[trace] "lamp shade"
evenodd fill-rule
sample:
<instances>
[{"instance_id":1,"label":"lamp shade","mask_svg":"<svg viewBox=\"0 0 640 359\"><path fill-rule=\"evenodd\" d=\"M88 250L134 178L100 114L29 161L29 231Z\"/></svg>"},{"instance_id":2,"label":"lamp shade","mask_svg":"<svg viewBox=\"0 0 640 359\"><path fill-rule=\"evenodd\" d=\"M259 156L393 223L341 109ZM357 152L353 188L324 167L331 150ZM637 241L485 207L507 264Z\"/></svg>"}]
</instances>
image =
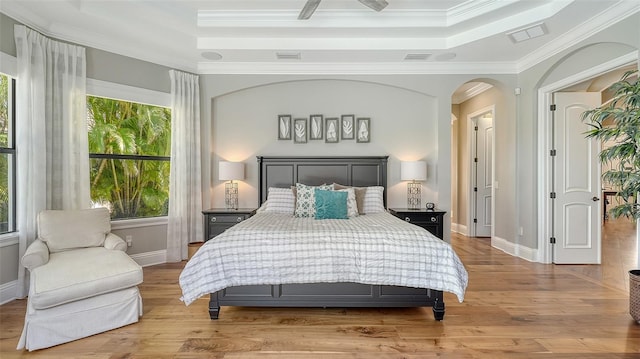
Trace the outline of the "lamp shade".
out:
<instances>
[{"instance_id":1,"label":"lamp shade","mask_svg":"<svg viewBox=\"0 0 640 359\"><path fill-rule=\"evenodd\" d=\"M409 180L422 181L426 180L427 174L426 161L401 161L401 180Z\"/></svg>"},{"instance_id":2,"label":"lamp shade","mask_svg":"<svg viewBox=\"0 0 640 359\"><path fill-rule=\"evenodd\" d=\"M219 164L219 180L225 181L228 180L244 180L244 163L240 162L236 162L220 161Z\"/></svg>"}]
</instances>

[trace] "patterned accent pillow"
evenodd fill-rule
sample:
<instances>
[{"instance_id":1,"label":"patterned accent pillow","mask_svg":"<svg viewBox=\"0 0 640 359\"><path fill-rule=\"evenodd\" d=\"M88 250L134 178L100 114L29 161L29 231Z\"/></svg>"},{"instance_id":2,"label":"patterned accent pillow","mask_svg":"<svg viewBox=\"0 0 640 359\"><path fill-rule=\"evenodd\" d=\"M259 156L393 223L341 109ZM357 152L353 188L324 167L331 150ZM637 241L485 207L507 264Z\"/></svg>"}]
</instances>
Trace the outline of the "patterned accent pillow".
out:
<instances>
[{"instance_id":1,"label":"patterned accent pillow","mask_svg":"<svg viewBox=\"0 0 640 359\"><path fill-rule=\"evenodd\" d=\"M357 217L359 214L358 207L356 199L356 193L355 188L344 188L346 189L340 189L335 191L339 192L347 192L347 205L348 217ZM335 186L334 185L334 190L335 190Z\"/></svg>"},{"instance_id":2,"label":"patterned accent pillow","mask_svg":"<svg viewBox=\"0 0 640 359\"><path fill-rule=\"evenodd\" d=\"M363 204L365 214L385 212L383 193L384 195L384 187L380 186L372 186L366 188L366 193L364 197Z\"/></svg>"},{"instance_id":3,"label":"patterned accent pillow","mask_svg":"<svg viewBox=\"0 0 640 359\"><path fill-rule=\"evenodd\" d=\"M265 212L279 213L293 215L295 210L295 198L293 192L291 188L282 188L270 187L268 190L268 194Z\"/></svg>"},{"instance_id":4,"label":"patterned accent pillow","mask_svg":"<svg viewBox=\"0 0 640 359\"><path fill-rule=\"evenodd\" d=\"M300 218L311 217L311 218L315 217L315 200L314 189L316 188L324 190L333 190L333 185L309 186L300 183L296 183L296 194L295 209L294 216Z\"/></svg>"},{"instance_id":5,"label":"patterned accent pillow","mask_svg":"<svg viewBox=\"0 0 640 359\"><path fill-rule=\"evenodd\" d=\"M315 213L315 219L348 219L347 203L348 193L344 191L322 190L315 187L314 192L316 212Z\"/></svg>"}]
</instances>

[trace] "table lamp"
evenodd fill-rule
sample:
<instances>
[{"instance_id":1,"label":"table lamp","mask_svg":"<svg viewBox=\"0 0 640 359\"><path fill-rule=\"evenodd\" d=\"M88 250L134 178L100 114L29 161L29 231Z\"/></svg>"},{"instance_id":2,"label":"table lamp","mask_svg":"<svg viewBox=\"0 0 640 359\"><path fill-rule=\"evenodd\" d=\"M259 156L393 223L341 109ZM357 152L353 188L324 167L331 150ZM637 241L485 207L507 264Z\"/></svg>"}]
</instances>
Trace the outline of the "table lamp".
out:
<instances>
[{"instance_id":1,"label":"table lamp","mask_svg":"<svg viewBox=\"0 0 640 359\"><path fill-rule=\"evenodd\" d=\"M426 162L422 161L401 161L401 181L411 181L407 183L407 205L409 209L419 209L421 206L421 183L417 182L426 180L427 175Z\"/></svg>"},{"instance_id":2,"label":"table lamp","mask_svg":"<svg viewBox=\"0 0 640 359\"><path fill-rule=\"evenodd\" d=\"M225 205L227 209L238 209L238 183L233 180L244 180L244 163L239 162L219 161L219 180L224 181L230 181L225 184Z\"/></svg>"}]
</instances>

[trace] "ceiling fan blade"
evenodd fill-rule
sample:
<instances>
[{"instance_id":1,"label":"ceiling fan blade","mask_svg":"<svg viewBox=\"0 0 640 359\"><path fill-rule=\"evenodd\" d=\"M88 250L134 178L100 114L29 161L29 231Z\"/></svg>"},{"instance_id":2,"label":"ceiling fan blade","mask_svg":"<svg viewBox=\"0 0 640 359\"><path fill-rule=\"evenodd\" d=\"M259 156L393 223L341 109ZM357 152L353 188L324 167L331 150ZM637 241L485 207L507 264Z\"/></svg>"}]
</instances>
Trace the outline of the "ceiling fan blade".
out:
<instances>
[{"instance_id":1,"label":"ceiling fan blade","mask_svg":"<svg viewBox=\"0 0 640 359\"><path fill-rule=\"evenodd\" d=\"M378 12L385 8L388 4L389 3L385 0L357 0L366 6Z\"/></svg>"},{"instance_id":2,"label":"ceiling fan blade","mask_svg":"<svg viewBox=\"0 0 640 359\"><path fill-rule=\"evenodd\" d=\"M310 18L315 11L319 4L321 0L307 0L307 2L306 3L301 11L298 16L298 20L306 20Z\"/></svg>"}]
</instances>

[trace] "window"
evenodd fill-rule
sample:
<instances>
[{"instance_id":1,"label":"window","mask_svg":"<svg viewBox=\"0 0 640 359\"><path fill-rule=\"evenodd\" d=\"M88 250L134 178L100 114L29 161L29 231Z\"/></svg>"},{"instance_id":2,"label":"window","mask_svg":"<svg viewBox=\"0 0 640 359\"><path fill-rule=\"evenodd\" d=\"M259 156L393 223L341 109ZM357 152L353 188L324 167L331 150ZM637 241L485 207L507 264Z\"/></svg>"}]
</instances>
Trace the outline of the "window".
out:
<instances>
[{"instance_id":1,"label":"window","mask_svg":"<svg viewBox=\"0 0 640 359\"><path fill-rule=\"evenodd\" d=\"M109 208L112 219L127 219L164 216L168 214L171 133L171 117L170 108L93 96L87 96L87 105L89 138L91 195L94 206L103 206Z\"/></svg>"},{"instance_id":2,"label":"window","mask_svg":"<svg viewBox=\"0 0 640 359\"><path fill-rule=\"evenodd\" d=\"M16 194L15 189L16 157L15 144L15 79L0 73L0 234L15 231L15 221L16 203L15 198Z\"/></svg>"}]
</instances>

